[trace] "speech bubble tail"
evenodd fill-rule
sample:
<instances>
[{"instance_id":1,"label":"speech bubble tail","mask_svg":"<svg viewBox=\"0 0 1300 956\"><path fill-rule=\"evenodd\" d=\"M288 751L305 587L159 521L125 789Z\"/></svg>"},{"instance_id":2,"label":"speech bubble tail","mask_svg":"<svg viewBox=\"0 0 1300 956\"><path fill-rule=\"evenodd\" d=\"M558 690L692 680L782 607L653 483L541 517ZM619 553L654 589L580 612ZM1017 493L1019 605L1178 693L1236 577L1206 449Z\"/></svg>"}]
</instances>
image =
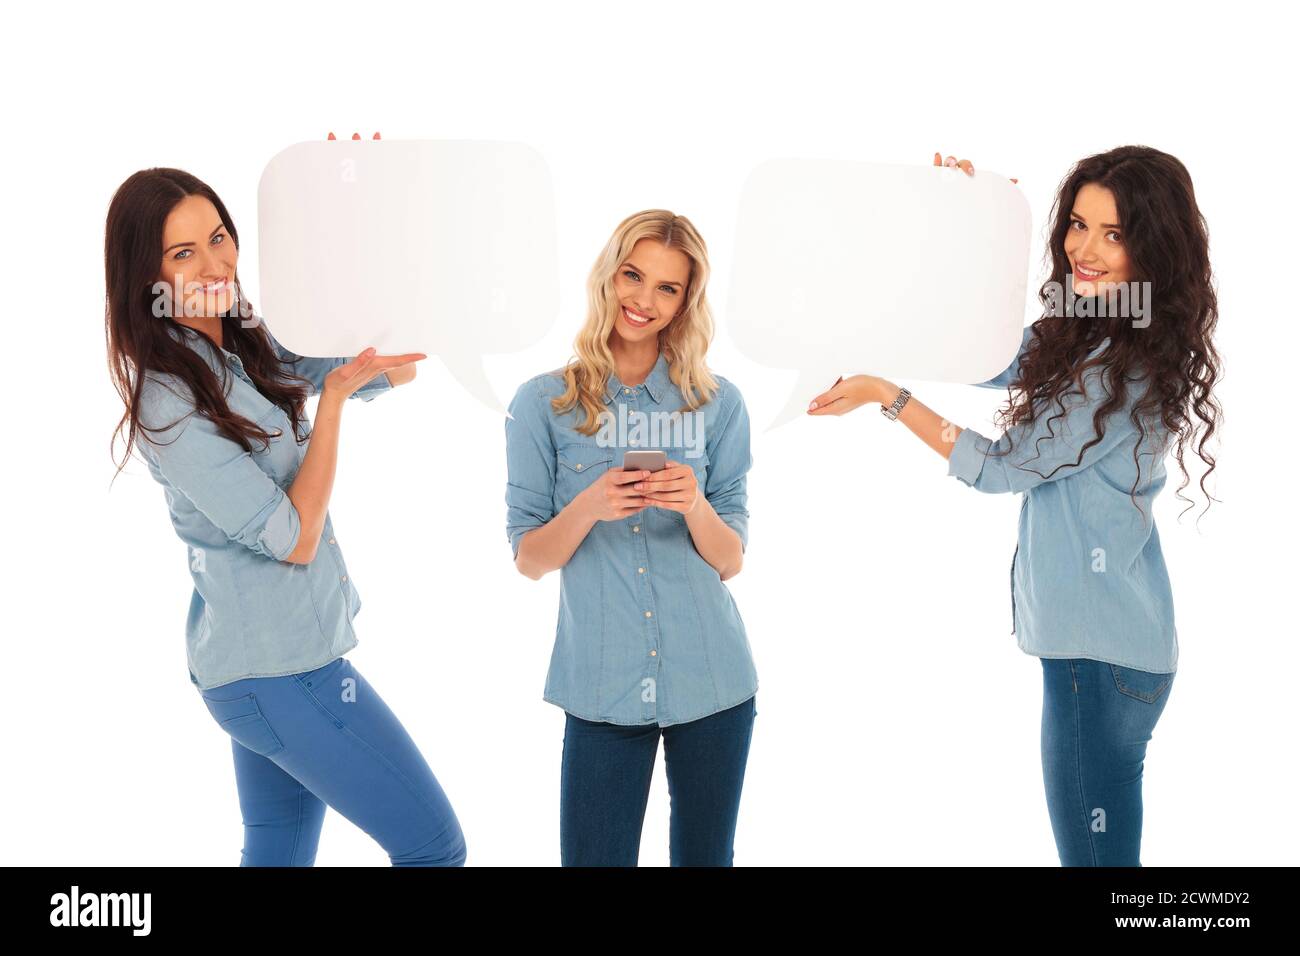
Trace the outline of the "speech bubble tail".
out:
<instances>
[{"instance_id":1,"label":"speech bubble tail","mask_svg":"<svg viewBox=\"0 0 1300 956\"><path fill-rule=\"evenodd\" d=\"M467 356L442 354L439 356L448 370L467 392L493 411L509 416L506 406L500 401L487 377L481 358L475 355Z\"/></svg>"},{"instance_id":2,"label":"speech bubble tail","mask_svg":"<svg viewBox=\"0 0 1300 956\"><path fill-rule=\"evenodd\" d=\"M806 370L801 370L784 407L767 427L765 433L769 432L798 418L806 415L809 403L813 398L832 387L836 380L836 374L822 370Z\"/></svg>"}]
</instances>

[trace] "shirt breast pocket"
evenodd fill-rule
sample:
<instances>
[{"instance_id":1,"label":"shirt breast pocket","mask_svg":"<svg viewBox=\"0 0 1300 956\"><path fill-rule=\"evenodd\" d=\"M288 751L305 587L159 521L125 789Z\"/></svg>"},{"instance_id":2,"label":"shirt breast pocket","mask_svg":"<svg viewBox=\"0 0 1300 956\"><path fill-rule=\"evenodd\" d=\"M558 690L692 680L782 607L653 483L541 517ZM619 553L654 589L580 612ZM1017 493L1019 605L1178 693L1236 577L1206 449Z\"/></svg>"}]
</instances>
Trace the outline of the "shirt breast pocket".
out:
<instances>
[{"instance_id":1,"label":"shirt breast pocket","mask_svg":"<svg viewBox=\"0 0 1300 956\"><path fill-rule=\"evenodd\" d=\"M593 444L574 443L558 448L555 492L558 509L567 506L573 499L613 466L616 449Z\"/></svg>"}]
</instances>

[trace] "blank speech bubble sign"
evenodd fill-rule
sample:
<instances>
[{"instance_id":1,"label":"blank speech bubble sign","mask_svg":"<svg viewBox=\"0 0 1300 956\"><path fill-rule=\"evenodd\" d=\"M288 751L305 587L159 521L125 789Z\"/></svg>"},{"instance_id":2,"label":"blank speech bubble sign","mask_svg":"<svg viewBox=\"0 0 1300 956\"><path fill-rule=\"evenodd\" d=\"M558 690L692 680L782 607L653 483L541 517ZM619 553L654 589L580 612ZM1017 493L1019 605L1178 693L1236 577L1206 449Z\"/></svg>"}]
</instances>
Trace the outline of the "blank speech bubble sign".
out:
<instances>
[{"instance_id":1,"label":"blank speech bubble sign","mask_svg":"<svg viewBox=\"0 0 1300 956\"><path fill-rule=\"evenodd\" d=\"M439 357L462 386L491 409L507 413L484 374L482 355L522 350L540 340L557 316L559 293L554 191L549 169L540 154L524 144L499 142L400 140L311 141L292 145L269 160L258 187L261 310L278 341L292 351L309 356L355 355L372 344L382 353L424 352Z\"/></svg>"},{"instance_id":2,"label":"blank speech bubble sign","mask_svg":"<svg viewBox=\"0 0 1300 956\"><path fill-rule=\"evenodd\" d=\"M799 379L787 403L768 431L805 413L809 400L832 386L839 374L863 372L889 377L968 383L984 381L1003 371L1014 358L1023 335L1032 213L1020 189L1000 174L979 170L972 176L951 167L890 165L840 160L779 159L756 166L742 189L727 321L739 350L761 365L799 369Z\"/></svg>"}]
</instances>

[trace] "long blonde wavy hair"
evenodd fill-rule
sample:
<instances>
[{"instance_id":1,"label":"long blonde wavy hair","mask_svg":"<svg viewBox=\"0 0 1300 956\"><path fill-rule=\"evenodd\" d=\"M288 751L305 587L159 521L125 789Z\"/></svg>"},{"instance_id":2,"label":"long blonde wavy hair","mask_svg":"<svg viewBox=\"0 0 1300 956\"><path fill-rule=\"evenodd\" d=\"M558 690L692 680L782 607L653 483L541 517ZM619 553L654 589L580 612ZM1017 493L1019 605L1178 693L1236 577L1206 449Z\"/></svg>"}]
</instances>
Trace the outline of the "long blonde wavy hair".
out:
<instances>
[{"instance_id":1,"label":"long blonde wavy hair","mask_svg":"<svg viewBox=\"0 0 1300 956\"><path fill-rule=\"evenodd\" d=\"M669 365L670 377L688 403L678 411L694 410L711 400L721 386L706 367L705 356L715 330L706 291L709 269L706 244L690 221L667 210L653 209L630 215L617 226L592 268L588 281L588 315L574 342L575 357L560 371L566 382L566 392L552 400L553 411L559 415L581 405L586 414L577 431L588 436L597 432L609 377L617 369L608 343L620 311L613 283L615 274L639 240L649 238L681 251L692 261L683 308L659 335L659 347Z\"/></svg>"}]
</instances>

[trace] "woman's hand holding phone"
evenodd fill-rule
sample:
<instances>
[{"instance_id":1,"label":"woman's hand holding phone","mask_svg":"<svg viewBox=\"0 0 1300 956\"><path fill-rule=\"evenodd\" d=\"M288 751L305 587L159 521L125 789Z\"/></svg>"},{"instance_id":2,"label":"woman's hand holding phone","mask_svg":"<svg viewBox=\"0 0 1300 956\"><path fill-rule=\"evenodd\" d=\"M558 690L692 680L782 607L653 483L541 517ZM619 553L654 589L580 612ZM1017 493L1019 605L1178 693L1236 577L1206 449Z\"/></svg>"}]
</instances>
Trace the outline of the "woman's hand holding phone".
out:
<instances>
[{"instance_id":1,"label":"woman's hand holding phone","mask_svg":"<svg viewBox=\"0 0 1300 956\"><path fill-rule=\"evenodd\" d=\"M642 511L647 503L641 492L632 486L652 473L642 470L627 471L617 468L610 468L575 498L575 502L580 502L584 512L591 518L598 521L620 520Z\"/></svg>"},{"instance_id":2,"label":"woman's hand holding phone","mask_svg":"<svg viewBox=\"0 0 1300 956\"><path fill-rule=\"evenodd\" d=\"M669 460L665 468L653 473L647 473L647 477L636 483L633 487L636 492L642 493L646 504L687 515L692 512L698 503L698 482L693 468L688 465Z\"/></svg>"}]
</instances>

